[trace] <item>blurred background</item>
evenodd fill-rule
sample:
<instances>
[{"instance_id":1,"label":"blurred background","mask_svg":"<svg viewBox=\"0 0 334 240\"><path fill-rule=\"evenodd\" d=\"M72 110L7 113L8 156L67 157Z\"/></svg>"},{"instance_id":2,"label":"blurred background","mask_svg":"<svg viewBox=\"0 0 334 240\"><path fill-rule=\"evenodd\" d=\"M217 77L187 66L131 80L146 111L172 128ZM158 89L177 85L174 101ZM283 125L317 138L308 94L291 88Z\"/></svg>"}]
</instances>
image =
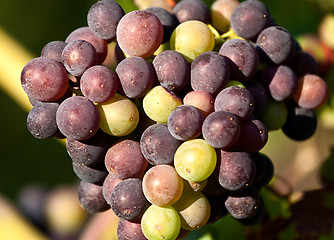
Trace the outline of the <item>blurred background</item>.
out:
<instances>
[{"instance_id":1,"label":"blurred background","mask_svg":"<svg viewBox=\"0 0 334 240\"><path fill-rule=\"evenodd\" d=\"M61 208L55 212L65 212L72 208L72 204L78 204L76 197L76 186L78 180L72 169L72 164L64 146L64 141L51 139L47 140L39 140L30 135L26 127L26 118L31 106L20 84L20 74L23 67L29 60L40 55L42 49L46 43L55 40L65 40L68 34L78 27L87 26L86 15L94 0L67 0L50 1L32 0L28 1L18 0L0 0L0 127L1 131L0 154L0 208L0 239L29 239L27 238L1 238L1 234L9 231L6 227L12 226L1 223L8 221L10 214L3 209L8 208L16 212L15 221L23 216L26 208L24 200L28 195L36 198L28 208L42 210L45 206L38 201L49 195L61 196L58 204L52 205L51 200L49 206L57 206L62 203ZM334 144L334 121L333 106L330 101L323 109L319 110L319 125L315 136L305 142L295 142L290 140L279 131L270 133L268 145L262 150L273 160L277 177L282 180L277 186L277 190L281 195L310 191L321 188L318 176L320 165L330 154L330 146ZM307 35L315 36L328 46L329 52L324 51L317 42L312 42L311 49L315 50L319 47L319 51L314 53L327 67L323 74L329 85L333 85L332 49L334 48L327 35L334 37L334 24L324 30L320 29L326 18L330 18L334 12L334 0L283 0L277 1L263 0L277 23L287 29L297 38L303 39ZM73 214L73 219L66 215L68 226L59 226L49 220L48 224L64 233L51 235L51 239L84 239L82 232L87 231L94 216L88 216L78 208ZM25 219L22 226L29 225L36 225L30 239L49 239L43 222L48 220L42 218L33 221ZM111 223L104 239L113 239L115 223L115 218L112 213L100 214L105 224ZM118 1L127 12L133 10L136 6L132 0ZM233 225L229 239L233 239L242 227L238 225ZM70 199L69 205L64 204L61 199ZM22 233L31 232L24 227L20 228ZM101 239L97 231L94 238L86 239ZM207 5L211 5L213 1L206 0ZM210 229L202 230L201 237L204 231L214 231ZM15 225L15 229L19 229L20 224ZM76 225L70 222L76 220Z\"/></svg>"}]
</instances>

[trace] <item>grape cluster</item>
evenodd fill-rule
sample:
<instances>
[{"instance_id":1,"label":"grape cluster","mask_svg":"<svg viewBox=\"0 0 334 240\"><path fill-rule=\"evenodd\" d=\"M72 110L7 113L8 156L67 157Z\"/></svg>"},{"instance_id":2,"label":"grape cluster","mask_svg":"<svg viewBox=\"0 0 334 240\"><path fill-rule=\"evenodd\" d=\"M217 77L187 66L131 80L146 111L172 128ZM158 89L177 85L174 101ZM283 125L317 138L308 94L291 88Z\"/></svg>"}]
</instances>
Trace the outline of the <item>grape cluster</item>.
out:
<instances>
[{"instance_id":1,"label":"grape cluster","mask_svg":"<svg viewBox=\"0 0 334 240\"><path fill-rule=\"evenodd\" d=\"M21 83L33 106L27 118L28 129L34 137L44 139L52 137L66 138L66 149L73 162L73 170L81 181L77 191L81 207L92 213L104 211L110 208L119 218L118 239L180 239L192 231L214 222L228 214L244 224L257 223L265 213L265 207L259 191L268 184L274 175L274 167L270 158L261 152L268 139L268 132L280 129L290 138L299 141L312 137L317 127L317 119L314 110L326 102L329 90L325 81L315 73L316 63L312 57L304 52L289 31L276 23L263 3L257 0L248 0L240 3L236 0L216 0L210 8L198 0L184 0L177 3L171 11L157 7L125 13L119 4L111 0L101 0L92 5L87 15L88 26L76 29L63 41L53 41L45 45L40 56L27 63L21 72ZM108 65L107 58L113 56L118 65L113 68Z\"/></svg>"}]
</instances>

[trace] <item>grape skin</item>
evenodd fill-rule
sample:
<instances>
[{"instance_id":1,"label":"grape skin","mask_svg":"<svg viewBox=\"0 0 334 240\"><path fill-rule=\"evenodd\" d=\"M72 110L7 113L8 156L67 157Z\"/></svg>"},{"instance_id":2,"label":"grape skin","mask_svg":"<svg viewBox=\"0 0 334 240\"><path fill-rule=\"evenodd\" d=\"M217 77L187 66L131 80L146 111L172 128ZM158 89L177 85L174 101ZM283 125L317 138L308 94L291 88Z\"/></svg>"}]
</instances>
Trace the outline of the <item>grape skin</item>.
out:
<instances>
[{"instance_id":1,"label":"grape skin","mask_svg":"<svg viewBox=\"0 0 334 240\"><path fill-rule=\"evenodd\" d=\"M141 228L141 224L139 220L135 221L130 221L122 219L120 219L117 226L117 239L120 240L146 240L146 238L143 233Z\"/></svg>"},{"instance_id":2,"label":"grape skin","mask_svg":"<svg viewBox=\"0 0 334 240\"><path fill-rule=\"evenodd\" d=\"M102 189L103 195L107 203L110 205L111 201L111 196L112 192L116 185L122 181L123 181L123 179L115 178L112 174L108 174L104 180L103 184L102 185Z\"/></svg>"},{"instance_id":3,"label":"grape skin","mask_svg":"<svg viewBox=\"0 0 334 240\"><path fill-rule=\"evenodd\" d=\"M210 113L212 113L214 110L214 97L209 92L203 91L190 91L184 96L183 101L183 103L186 105L190 105L195 107L198 109L199 109L205 119Z\"/></svg>"},{"instance_id":4,"label":"grape skin","mask_svg":"<svg viewBox=\"0 0 334 240\"><path fill-rule=\"evenodd\" d=\"M67 43L63 41L50 41L52 42L48 42L43 48L41 52L41 57L47 57L55 60L59 62L62 62L62 52Z\"/></svg>"},{"instance_id":5,"label":"grape skin","mask_svg":"<svg viewBox=\"0 0 334 240\"><path fill-rule=\"evenodd\" d=\"M173 13L176 17L179 23L180 23L192 20L197 20L205 23L209 23L210 21L210 11L209 9L204 2L200 1L184 0L179 2L174 6L174 7L172 11Z\"/></svg>"},{"instance_id":6,"label":"grape skin","mask_svg":"<svg viewBox=\"0 0 334 240\"><path fill-rule=\"evenodd\" d=\"M105 167L103 162L101 162L95 165L91 166L87 166L81 163L73 161L72 164L73 170L77 177L87 182L93 183L98 185L102 185L108 173Z\"/></svg>"}]
</instances>

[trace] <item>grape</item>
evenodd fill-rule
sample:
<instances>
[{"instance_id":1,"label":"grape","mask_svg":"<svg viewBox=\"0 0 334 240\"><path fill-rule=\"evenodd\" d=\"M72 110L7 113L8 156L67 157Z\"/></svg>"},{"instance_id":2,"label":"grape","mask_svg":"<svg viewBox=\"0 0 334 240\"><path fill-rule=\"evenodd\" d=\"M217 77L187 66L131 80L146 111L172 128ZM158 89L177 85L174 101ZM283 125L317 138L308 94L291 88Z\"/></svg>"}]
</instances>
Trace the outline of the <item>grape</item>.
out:
<instances>
[{"instance_id":1,"label":"grape","mask_svg":"<svg viewBox=\"0 0 334 240\"><path fill-rule=\"evenodd\" d=\"M293 97L296 102L300 107L309 109L313 109L318 108L324 104L327 100L329 95L329 88L327 84L324 79L317 75L311 74L307 74L298 79L298 88L296 92L294 93Z\"/></svg>"},{"instance_id":2,"label":"grape","mask_svg":"<svg viewBox=\"0 0 334 240\"><path fill-rule=\"evenodd\" d=\"M308 73L313 74L315 74L317 70L317 64L315 59L312 55L307 52L301 51L296 51L287 64L291 67L292 70L296 73L297 77L301 77L306 74Z\"/></svg>"},{"instance_id":3,"label":"grape","mask_svg":"<svg viewBox=\"0 0 334 240\"><path fill-rule=\"evenodd\" d=\"M176 240L180 232L181 226L181 221L178 213L172 206L162 207L151 205L145 212L142 217L141 222L142 230L146 238L152 240L158 240L162 239L167 240Z\"/></svg>"},{"instance_id":4,"label":"grape","mask_svg":"<svg viewBox=\"0 0 334 240\"><path fill-rule=\"evenodd\" d=\"M102 212L108 210L110 207L103 197L102 188L102 186L87 182L83 181L81 181L78 187L78 196L81 207L90 213Z\"/></svg>"},{"instance_id":5,"label":"grape","mask_svg":"<svg viewBox=\"0 0 334 240\"><path fill-rule=\"evenodd\" d=\"M247 81L249 82L245 83L245 86L250 93L252 94L253 98L254 105L253 108L253 113L256 114L262 112L266 105L268 100L268 96L266 90L262 84L260 82L256 81Z\"/></svg>"},{"instance_id":6,"label":"grape","mask_svg":"<svg viewBox=\"0 0 334 240\"><path fill-rule=\"evenodd\" d=\"M122 219L120 219L117 226L117 239L120 240L146 240L146 238L143 233L141 228L141 224L139 220L135 221L130 221Z\"/></svg>"},{"instance_id":7,"label":"grape","mask_svg":"<svg viewBox=\"0 0 334 240\"><path fill-rule=\"evenodd\" d=\"M48 58L44 57L39 57L31 60L25 65L21 73L21 84L23 89L29 97L39 101L54 101L62 97L65 93L67 89L68 85L68 78L67 73L63 65L59 62L53 59Z\"/></svg>"},{"instance_id":8,"label":"grape","mask_svg":"<svg viewBox=\"0 0 334 240\"><path fill-rule=\"evenodd\" d=\"M294 140L299 141L305 140L308 139L313 136L317 128L317 118L315 112L311 109L307 109L296 106L289 104L288 103L287 108L288 110L287 119L285 123L282 127L282 131L286 134L285 135Z\"/></svg>"},{"instance_id":9,"label":"grape","mask_svg":"<svg viewBox=\"0 0 334 240\"><path fill-rule=\"evenodd\" d=\"M268 99L267 103L262 112L256 114L255 117L259 119L266 126L268 131L272 131L277 130L282 128L282 127L285 123L287 119L287 108L284 102L280 101L281 102L278 102L272 99Z\"/></svg>"},{"instance_id":10,"label":"grape","mask_svg":"<svg viewBox=\"0 0 334 240\"><path fill-rule=\"evenodd\" d=\"M100 122L100 116L95 105L90 101L84 97L80 96L73 96L63 101L58 108L56 115L57 126L63 135L70 139L83 140L87 139L91 137L98 131Z\"/></svg>"},{"instance_id":11,"label":"grape","mask_svg":"<svg viewBox=\"0 0 334 240\"><path fill-rule=\"evenodd\" d=\"M219 158L218 179L221 186L228 190L233 191L238 191L243 190L249 187L253 182L255 178L256 174L256 166L253 158L250 153L244 152L232 152L220 150L219 154Z\"/></svg>"},{"instance_id":12,"label":"grape","mask_svg":"<svg viewBox=\"0 0 334 240\"><path fill-rule=\"evenodd\" d=\"M69 42L65 47L63 50L62 55L62 61L67 71L72 75L76 77L80 76L90 67L97 64L98 62L98 56L96 50L92 44L84 40L74 40L76 41Z\"/></svg>"},{"instance_id":13,"label":"grape","mask_svg":"<svg viewBox=\"0 0 334 240\"><path fill-rule=\"evenodd\" d=\"M97 108L100 114L101 119L100 126L102 130L110 135L117 136L124 136L132 132L136 127L139 121L139 113L137 108L135 104L131 100L126 97L116 93L114 97L110 100L106 102L97 105Z\"/></svg>"},{"instance_id":14,"label":"grape","mask_svg":"<svg viewBox=\"0 0 334 240\"><path fill-rule=\"evenodd\" d=\"M258 67L259 63L259 57L257 52L254 46L250 43L242 39L230 39L223 43L219 50L219 54L220 54L228 58L231 71L230 74L230 78L242 82L242 83L250 79L255 73Z\"/></svg>"},{"instance_id":15,"label":"grape","mask_svg":"<svg viewBox=\"0 0 334 240\"><path fill-rule=\"evenodd\" d=\"M183 99L183 103L186 105L190 105L195 107L200 110L200 111L204 117L205 118L211 113L214 111L214 97L209 92L203 91L189 91L185 96Z\"/></svg>"},{"instance_id":16,"label":"grape","mask_svg":"<svg viewBox=\"0 0 334 240\"><path fill-rule=\"evenodd\" d=\"M196 57L202 53L213 50L215 43L214 36L209 27L204 23L200 21L196 20L191 20L182 23L178 25L174 31L171 36L170 43L170 49L175 50L179 52L184 55L189 62L193 61Z\"/></svg>"},{"instance_id":17,"label":"grape","mask_svg":"<svg viewBox=\"0 0 334 240\"><path fill-rule=\"evenodd\" d=\"M95 165L91 166L87 166L81 163L73 161L72 164L74 172L78 178L87 182L93 183L98 185L102 185L108 173L105 167L103 162L101 162Z\"/></svg>"},{"instance_id":18,"label":"grape","mask_svg":"<svg viewBox=\"0 0 334 240\"><path fill-rule=\"evenodd\" d=\"M105 59L107 55L108 51L107 45L107 41L101 38L100 38L93 33L89 27L81 27L76 29L69 34L65 40L66 44L67 43L77 40L84 40L92 44L94 47L97 53L98 57L98 63L102 63Z\"/></svg>"},{"instance_id":19,"label":"grape","mask_svg":"<svg viewBox=\"0 0 334 240\"><path fill-rule=\"evenodd\" d=\"M57 126L56 119L56 113L59 106L59 104L58 103L48 102L38 102L29 112L27 118L27 128L32 135L36 138L40 139L44 139L53 137L59 134L60 132Z\"/></svg>"},{"instance_id":20,"label":"grape","mask_svg":"<svg viewBox=\"0 0 334 240\"><path fill-rule=\"evenodd\" d=\"M257 119L252 116L241 122L241 132L239 137L236 143L231 147L233 150L238 149L239 151L252 152L256 152L260 150L266 145L268 138L268 131L266 127L261 121Z\"/></svg>"},{"instance_id":21,"label":"grape","mask_svg":"<svg viewBox=\"0 0 334 240\"><path fill-rule=\"evenodd\" d=\"M259 197L259 198L255 200L257 203L256 209L254 210L255 212L255 214L250 217L236 220L245 226L254 226L262 221L266 213L266 211L263 199L262 198L260 194ZM250 200L253 201L253 200L254 199Z\"/></svg>"},{"instance_id":22,"label":"grape","mask_svg":"<svg viewBox=\"0 0 334 240\"><path fill-rule=\"evenodd\" d=\"M256 177L253 184L257 187L260 187L268 185L274 176L274 166L272 161L266 154L259 152L255 152L257 153L252 153L252 156L256 165Z\"/></svg>"},{"instance_id":23,"label":"grape","mask_svg":"<svg viewBox=\"0 0 334 240\"><path fill-rule=\"evenodd\" d=\"M84 96L93 102L98 103L102 103L108 101L114 97L118 88L118 78L116 74L111 70L107 67L102 65L96 65L87 69L82 75L80 81L80 88Z\"/></svg>"},{"instance_id":24,"label":"grape","mask_svg":"<svg viewBox=\"0 0 334 240\"><path fill-rule=\"evenodd\" d=\"M162 42L163 38L163 26L160 20L152 13L145 11L140 11L138 10L127 13L120 21L117 27L116 36L117 34L117 40L120 47L127 55L132 56L136 56L146 58L153 54L158 48Z\"/></svg>"},{"instance_id":25,"label":"grape","mask_svg":"<svg viewBox=\"0 0 334 240\"><path fill-rule=\"evenodd\" d=\"M176 51L170 50L165 50L157 55L153 60L153 65L155 69L160 85L171 91L182 89L190 80L190 66L188 62L184 56L180 53Z\"/></svg>"},{"instance_id":26,"label":"grape","mask_svg":"<svg viewBox=\"0 0 334 240\"><path fill-rule=\"evenodd\" d=\"M149 169L145 174L143 178L143 191L146 198L149 202L157 206L168 206L176 202L180 197L182 193L183 189L183 181L176 171L175 168L169 165L156 165Z\"/></svg>"},{"instance_id":27,"label":"grape","mask_svg":"<svg viewBox=\"0 0 334 240\"><path fill-rule=\"evenodd\" d=\"M227 32L229 27L230 27L230 18L233 11L239 4L240 3L236 0L218 0L214 1L210 8L211 12L211 22L214 28L218 30L221 33Z\"/></svg>"},{"instance_id":28,"label":"grape","mask_svg":"<svg viewBox=\"0 0 334 240\"><path fill-rule=\"evenodd\" d=\"M176 17L179 23L180 23L192 20L196 20L200 21L204 23L209 23L210 21L210 10L202 0L195 1L191 0L185 0L178 2L174 7L172 11L173 13Z\"/></svg>"},{"instance_id":29,"label":"grape","mask_svg":"<svg viewBox=\"0 0 334 240\"><path fill-rule=\"evenodd\" d=\"M177 202L173 204L173 206L180 216L181 222L181 228L188 230L194 230L202 228L206 224L209 219L210 215L210 205L208 200L205 195L200 192L196 192L191 189L185 189L182 194L180 198Z\"/></svg>"},{"instance_id":30,"label":"grape","mask_svg":"<svg viewBox=\"0 0 334 240\"><path fill-rule=\"evenodd\" d=\"M221 186L218 180L219 163L219 161L217 161L217 163L213 173L207 178L207 182L206 187L201 191L207 196L218 196L226 193L227 191L226 189ZM217 159L219 156L219 149L216 149ZM217 160L219 160L218 158Z\"/></svg>"},{"instance_id":31,"label":"grape","mask_svg":"<svg viewBox=\"0 0 334 240\"><path fill-rule=\"evenodd\" d=\"M216 97L214 105L215 111L224 111L232 113L240 117L240 121L244 120L249 117L253 110L254 106L254 100L252 94L245 88L244 88L237 86L230 86L220 91Z\"/></svg>"},{"instance_id":32,"label":"grape","mask_svg":"<svg viewBox=\"0 0 334 240\"><path fill-rule=\"evenodd\" d=\"M180 105L171 112L168 118L168 122L167 123L168 129L172 136L179 140L185 141L191 139L197 138L201 134L202 130L202 126L204 119L203 115L201 113L197 108L190 105Z\"/></svg>"},{"instance_id":33,"label":"grape","mask_svg":"<svg viewBox=\"0 0 334 240\"><path fill-rule=\"evenodd\" d=\"M284 28L280 26L273 26L265 29L260 33L256 41L256 44L259 50L263 60L270 63L279 64L283 64L287 62L294 52L295 48L295 41L290 33Z\"/></svg>"},{"instance_id":34,"label":"grape","mask_svg":"<svg viewBox=\"0 0 334 240\"><path fill-rule=\"evenodd\" d=\"M288 99L292 97L292 95L296 92L298 85L298 80L296 75L290 67L284 65L275 66L269 67L264 70L261 75L261 80L264 86L267 90L269 94L274 100L279 101L283 101Z\"/></svg>"},{"instance_id":35,"label":"grape","mask_svg":"<svg viewBox=\"0 0 334 240\"><path fill-rule=\"evenodd\" d=\"M269 24L270 16L269 12L264 3L257 0L248 0L243 2L236 7L232 13L230 20L231 27L237 35L243 38L248 39L255 39L265 27Z\"/></svg>"},{"instance_id":36,"label":"grape","mask_svg":"<svg viewBox=\"0 0 334 240\"><path fill-rule=\"evenodd\" d=\"M92 5L87 14L87 19L88 25L92 32L98 36L98 37L108 41L115 39L116 35L116 29L118 24L120 20L125 14L125 13L121 6L117 2L110 0L103 0L99 1Z\"/></svg>"},{"instance_id":37,"label":"grape","mask_svg":"<svg viewBox=\"0 0 334 240\"><path fill-rule=\"evenodd\" d=\"M160 123L167 123L169 114L178 106L182 104L181 100L177 95L165 88L160 85L153 87L144 97L143 100L143 108L147 116L153 120Z\"/></svg>"},{"instance_id":38,"label":"grape","mask_svg":"<svg viewBox=\"0 0 334 240\"><path fill-rule=\"evenodd\" d=\"M161 124L157 123L148 127L143 133L140 140L140 146L142 153L149 163L153 165L164 164L172 164L174 155L176 150L182 142L173 137L170 133L166 124Z\"/></svg>"},{"instance_id":39,"label":"grape","mask_svg":"<svg viewBox=\"0 0 334 240\"><path fill-rule=\"evenodd\" d=\"M215 148L227 148L233 145L238 139L241 131L241 127L240 122L238 118L235 114L229 112L221 111L216 111L207 116L203 123L202 127L202 131L203 137L208 144Z\"/></svg>"},{"instance_id":40,"label":"grape","mask_svg":"<svg viewBox=\"0 0 334 240\"><path fill-rule=\"evenodd\" d=\"M227 58L215 52L211 51L212 52L205 52L197 56L193 61L191 65L191 86L193 90L199 90L208 92L215 96L224 88L229 80L230 76L230 69L229 64Z\"/></svg>"},{"instance_id":41,"label":"grape","mask_svg":"<svg viewBox=\"0 0 334 240\"><path fill-rule=\"evenodd\" d=\"M186 182L194 192L199 192L203 190L207 185L208 181L208 179L206 179L204 180L199 182L189 181Z\"/></svg>"},{"instance_id":42,"label":"grape","mask_svg":"<svg viewBox=\"0 0 334 240\"><path fill-rule=\"evenodd\" d=\"M115 178L112 174L108 174L104 180L103 184L102 185L102 189L103 195L107 203L110 204L111 202L111 196L112 192L116 185L122 181L123 181L123 179Z\"/></svg>"},{"instance_id":43,"label":"grape","mask_svg":"<svg viewBox=\"0 0 334 240\"><path fill-rule=\"evenodd\" d=\"M142 154L141 151L139 142L125 139L126 140L121 140L112 145L107 152L105 156L105 165L110 174L117 178L123 179L130 178L135 178L141 176L145 171L148 163Z\"/></svg>"},{"instance_id":44,"label":"grape","mask_svg":"<svg viewBox=\"0 0 334 240\"><path fill-rule=\"evenodd\" d=\"M255 215L259 208L260 202L260 195L258 191L254 188L251 188L253 189L246 192L247 193L240 194L230 195L225 202L225 205L229 213L230 213L233 218L238 219L247 219Z\"/></svg>"},{"instance_id":45,"label":"grape","mask_svg":"<svg viewBox=\"0 0 334 240\"><path fill-rule=\"evenodd\" d=\"M176 27L177 25L177 20L175 16L176 15L174 15L166 9L161 7L151 7L143 10L146 11L147 11L154 14L154 15L158 17L161 22L163 26L163 38L162 43L168 42L172 33Z\"/></svg>"},{"instance_id":46,"label":"grape","mask_svg":"<svg viewBox=\"0 0 334 240\"><path fill-rule=\"evenodd\" d=\"M129 178L122 181L115 186L113 191L112 191L110 204L111 208L117 217L127 220L139 219L146 209L148 203L143 193L142 186L142 180L135 178Z\"/></svg>"},{"instance_id":47,"label":"grape","mask_svg":"<svg viewBox=\"0 0 334 240\"><path fill-rule=\"evenodd\" d=\"M100 162L104 159L105 154L110 146L111 142L109 136L99 129L92 137L86 140L80 141L72 139L66 139L66 148L69 155L72 160L76 162L84 164L88 166L94 165Z\"/></svg>"},{"instance_id":48,"label":"grape","mask_svg":"<svg viewBox=\"0 0 334 240\"><path fill-rule=\"evenodd\" d=\"M194 139L183 142L177 149L174 156L174 165L176 170L181 177L187 180L197 182L202 181L208 178L213 172L215 168L217 160L216 150L211 146L203 139Z\"/></svg>"},{"instance_id":49,"label":"grape","mask_svg":"<svg viewBox=\"0 0 334 240\"><path fill-rule=\"evenodd\" d=\"M62 52L67 43L63 41L50 41L52 42L48 42L43 48L41 52L41 57L47 57L55 60L59 62L62 62Z\"/></svg>"},{"instance_id":50,"label":"grape","mask_svg":"<svg viewBox=\"0 0 334 240\"><path fill-rule=\"evenodd\" d=\"M119 78L120 84L119 89L121 93L129 98L139 98L143 96L150 90L157 78L153 67L151 63L148 63L145 59L138 57L128 57L120 62L117 66L115 70Z\"/></svg>"}]
</instances>

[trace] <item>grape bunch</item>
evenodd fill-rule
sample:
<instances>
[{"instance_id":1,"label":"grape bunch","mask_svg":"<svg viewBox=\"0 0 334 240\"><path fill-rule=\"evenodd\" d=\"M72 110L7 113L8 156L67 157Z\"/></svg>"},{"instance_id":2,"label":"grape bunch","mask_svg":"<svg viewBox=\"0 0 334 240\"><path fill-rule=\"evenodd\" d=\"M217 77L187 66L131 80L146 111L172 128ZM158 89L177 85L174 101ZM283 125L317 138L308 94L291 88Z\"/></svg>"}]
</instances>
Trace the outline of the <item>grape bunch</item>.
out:
<instances>
[{"instance_id":1,"label":"grape bunch","mask_svg":"<svg viewBox=\"0 0 334 240\"><path fill-rule=\"evenodd\" d=\"M87 14L87 26L75 29L64 41L53 41L46 44L41 52L41 56L34 58L25 65L21 74L21 83L33 106L27 117L27 128L35 138L44 139L53 137L66 139L66 149L72 161L74 172L81 181L78 187L78 196L81 206L92 214L110 209L120 218L117 231L118 239L182 239L190 232L217 221L228 214L243 224L255 224L264 216L265 207L259 191L270 182L274 175L274 167L270 157L261 152L268 140L268 132L281 129L290 139L300 141L312 137L317 127L317 117L314 111L326 102L329 92L327 84L316 72L317 63L313 57L304 51L288 30L277 24L264 4L257 0L247 0L240 3L236 0L217 0L209 7L199 0L185 0L177 2L171 9L155 7L125 13L123 9L117 2L110 0L101 0L92 5ZM117 63L113 66L109 65L110 57Z\"/></svg>"}]
</instances>

